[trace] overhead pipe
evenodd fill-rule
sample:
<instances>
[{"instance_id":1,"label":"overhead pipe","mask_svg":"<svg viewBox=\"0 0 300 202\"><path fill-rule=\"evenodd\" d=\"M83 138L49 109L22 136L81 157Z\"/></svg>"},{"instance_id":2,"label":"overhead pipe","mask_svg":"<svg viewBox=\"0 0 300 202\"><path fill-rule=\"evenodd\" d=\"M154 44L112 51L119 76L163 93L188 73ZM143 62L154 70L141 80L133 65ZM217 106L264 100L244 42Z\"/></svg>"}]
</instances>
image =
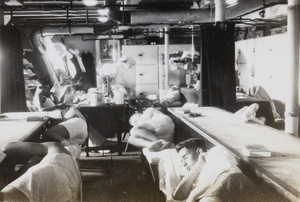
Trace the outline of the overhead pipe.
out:
<instances>
[{"instance_id":1,"label":"overhead pipe","mask_svg":"<svg viewBox=\"0 0 300 202\"><path fill-rule=\"evenodd\" d=\"M37 16L42 17L43 15L56 16L65 16L68 10L69 14L78 15L86 15L87 10L85 9L80 9L74 10L70 9L65 9L67 10L48 10L44 11L40 10L18 10L6 11L5 14L10 14L11 11L12 13L12 15L15 16L28 17L33 16ZM89 12L89 14L99 15L97 11L98 10L88 10Z\"/></svg>"},{"instance_id":2,"label":"overhead pipe","mask_svg":"<svg viewBox=\"0 0 300 202\"><path fill-rule=\"evenodd\" d=\"M181 23L204 23L213 22L213 20L210 15L210 11L206 9L195 9L193 10L178 10L174 11L170 10L163 10L155 11L157 10L146 11L140 12L142 11L132 11L131 14L131 22L132 24L159 23L164 23L164 24L168 23L172 23L176 24Z\"/></svg>"},{"instance_id":3,"label":"overhead pipe","mask_svg":"<svg viewBox=\"0 0 300 202\"><path fill-rule=\"evenodd\" d=\"M24 7L44 7L42 8L49 7L86 7L86 3L85 5L84 1L79 1L70 0L66 1L24 1L23 4ZM104 6L103 5L103 1L97 1L96 5L94 7Z\"/></svg>"},{"instance_id":4,"label":"overhead pipe","mask_svg":"<svg viewBox=\"0 0 300 202\"><path fill-rule=\"evenodd\" d=\"M24 10L12 10L13 16L23 18L21 17L32 18L36 17L39 18L51 18L56 19L56 17L67 17L67 12L74 18L80 18L80 16L87 18L93 17L96 21L99 16L97 9L105 7L109 10L109 15L108 13L110 19L119 23L130 23L130 12L126 11L119 10L120 7L125 7L125 5L117 5L118 0L106 0L99 3L94 7L86 7L83 3L79 4L74 0L73 3L66 1L53 4L53 2L34 2L30 4L24 2L24 7L28 6L28 7L41 5L44 8L56 8L51 5L59 6L68 10L64 10L46 11L48 10L42 11L32 10L28 11ZM77 7L81 6L82 10L69 10L70 6Z\"/></svg>"},{"instance_id":5,"label":"overhead pipe","mask_svg":"<svg viewBox=\"0 0 300 202\"><path fill-rule=\"evenodd\" d=\"M285 130L286 132L295 136L298 136L299 118L299 75L300 41L300 0L288 0L288 6L287 29L288 57L287 77L285 80L287 81L286 90L287 94L286 95L285 118Z\"/></svg>"}]
</instances>

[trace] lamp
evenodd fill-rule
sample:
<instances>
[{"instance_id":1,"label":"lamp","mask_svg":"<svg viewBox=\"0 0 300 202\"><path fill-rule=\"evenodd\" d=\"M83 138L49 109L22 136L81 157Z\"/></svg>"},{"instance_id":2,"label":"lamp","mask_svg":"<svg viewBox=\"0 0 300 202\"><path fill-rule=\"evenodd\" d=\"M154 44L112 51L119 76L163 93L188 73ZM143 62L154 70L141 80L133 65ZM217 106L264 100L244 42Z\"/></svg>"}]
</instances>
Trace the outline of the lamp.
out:
<instances>
[{"instance_id":1,"label":"lamp","mask_svg":"<svg viewBox=\"0 0 300 202\"><path fill-rule=\"evenodd\" d=\"M97 5L97 0L83 0L84 4L87 6L93 6Z\"/></svg>"},{"instance_id":2,"label":"lamp","mask_svg":"<svg viewBox=\"0 0 300 202\"><path fill-rule=\"evenodd\" d=\"M101 16L97 18L99 19L98 20L103 23L107 22L109 18L106 16Z\"/></svg>"},{"instance_id":3,"label":"lamp","mask_svg":"<svg viewBox=\"0 0 300 202\"><path fill-rule=\"evenodd\" d=\"M23 6L23 0L5 0L5 5L10 6Z\"/></svg>"},{"instance_id":4,"label":"lamp","mask_svg":"<svg viewBox=\"0 0 300 202\"><path fill-rule=\"evenodd\" d=\"M100 77L101 81L103 85L106 89L102 89L102 91L106 92L108 96L111 95L110 88L110 83L114 78L117 74L117 69L115 65L110 63L108 63L101 65L101 62L100 64L97 68L97 72Z\"/></svg>"},{"instance_id":5,"label":"lamp","mask_svg":"<svg viewBox=\"0 0 300 202\"><path fill-rule=\"evenodd\" d=\"M109 10L106 8L102 9L98 9L97 12L98 12L100 16L98 18L99 21L103 23L107 22L109 20L108 13L109 15Z\"/></svg>"},{"instance_id":6,"label":"lamp","mask_svg":"<svg viewBox=\"0 0 300 202\"><path fill-rule=\"evenodd\" d=\"M106 8L102 9L98 9L97 12L102 16L107 16L109 12L110 11Z\"/></svg>"}]
</instances>

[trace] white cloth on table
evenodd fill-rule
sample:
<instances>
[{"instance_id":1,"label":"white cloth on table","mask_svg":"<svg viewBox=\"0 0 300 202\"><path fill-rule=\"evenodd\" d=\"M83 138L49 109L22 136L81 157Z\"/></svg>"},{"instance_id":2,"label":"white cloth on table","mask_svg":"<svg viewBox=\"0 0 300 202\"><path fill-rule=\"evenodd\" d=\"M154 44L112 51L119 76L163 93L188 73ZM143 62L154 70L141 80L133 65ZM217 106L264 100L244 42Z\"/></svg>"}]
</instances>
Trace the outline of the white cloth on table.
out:
<instances>
[{"instance_id":1,"label":"white cloth on table","mask_svg":"<svg viewBox=\"0 0 300 202\"><path fill-rule=\"evenodd\" d=\"M280 117L279 113L277 113L275 105L273 101L265 89L261 86L252 86L254 87L250 88L248 93L249 95L257 98L266 100L270 102L271 108L273 113L274 119L278 118Z\"/></svg>"},{"instance_id":2,"label":"white cloth on table","mask_svg":"<svg viewBox=\"0 0 300 202\"><path fill-rule=\"evenodd\" d=\"M30 201L46 201L44 202L53 201L79 201L81 182L81 177L79 169L76 160L70 155L62 153L56 154L49 154L43 158L41 162L27 170L27 172L8 185L17 189L24 193L28 197Z\"/></svg>"},{"instance_id":3,"label":"white cloth on table","mask_svg":"<svg viewBox=\"0 0 300 202\"><path fill-rule=\"evenodd\" d=\"M264 124L265 121L260 119L256 117L256 113L259 107L259 104L255 103L253 103L253 104L249 106L245 106L241 109L236 112L233 117L238 120L242 121L242 123L246 123L250 121L253 121L257 123Z\"/></svg>"}]
</instances>

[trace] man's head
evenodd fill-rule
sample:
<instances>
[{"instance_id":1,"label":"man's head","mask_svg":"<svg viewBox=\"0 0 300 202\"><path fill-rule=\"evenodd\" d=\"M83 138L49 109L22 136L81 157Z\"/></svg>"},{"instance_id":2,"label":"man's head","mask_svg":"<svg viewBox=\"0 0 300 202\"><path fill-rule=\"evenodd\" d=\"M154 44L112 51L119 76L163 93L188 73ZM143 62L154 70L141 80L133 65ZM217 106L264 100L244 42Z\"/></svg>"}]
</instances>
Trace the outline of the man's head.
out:
<instances>
[{"instance_id":1,"label":"man's head","mask_svg":"<svg viewBox=\"0 0 300 202\"><path fill-rule=\"evenodd\" d=\"M200 154L207 151L207 148L205 143L202 139L198 138L192 138L181 142L176 145L176 149L179 155L184 166L189 170L195 165L198 160Z\"/></svg>"},{"instance_id":2,"label":"man's head","mask_svg":"<svg viewBox=\"0 0 300 202\"><path fill-rule=\"evenodd\" d=\"M37 87L42 94L46 96L48 95L51 89L51 85L48 79L44 78L40 78L38 79L38 83Z\"/></svg>"}]
</instances>

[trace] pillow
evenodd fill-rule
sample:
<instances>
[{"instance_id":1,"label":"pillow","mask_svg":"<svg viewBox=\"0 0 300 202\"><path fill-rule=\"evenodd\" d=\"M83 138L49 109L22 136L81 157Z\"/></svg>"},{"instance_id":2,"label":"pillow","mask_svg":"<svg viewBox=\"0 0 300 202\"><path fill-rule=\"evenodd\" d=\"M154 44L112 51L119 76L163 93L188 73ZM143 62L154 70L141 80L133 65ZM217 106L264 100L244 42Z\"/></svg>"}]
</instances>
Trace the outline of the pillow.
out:
<instances>
[{"instance_id":1,"label":"pillow","mask_svg":"<svg viewBox=\"0 0 300 202\"><path fill-rule=\"evenodd\" d=\"M170 105L175 102L178 101L180 101L180 94L179 89L175 88L170 88L162 98L161 101L163 105L164 103L168 105Z\"/></svg>"},{"instance_id":2,"label":"pillow","mask_svg":"<svg viewBox=\"0 0 300 202\"><path fill-rule=\"evenodd\" d=\"M134 114L129 118L129 122L131 126L136 126L141 118L142 114L140 113L136 113Z\"/></svg>"}]
</instances>

